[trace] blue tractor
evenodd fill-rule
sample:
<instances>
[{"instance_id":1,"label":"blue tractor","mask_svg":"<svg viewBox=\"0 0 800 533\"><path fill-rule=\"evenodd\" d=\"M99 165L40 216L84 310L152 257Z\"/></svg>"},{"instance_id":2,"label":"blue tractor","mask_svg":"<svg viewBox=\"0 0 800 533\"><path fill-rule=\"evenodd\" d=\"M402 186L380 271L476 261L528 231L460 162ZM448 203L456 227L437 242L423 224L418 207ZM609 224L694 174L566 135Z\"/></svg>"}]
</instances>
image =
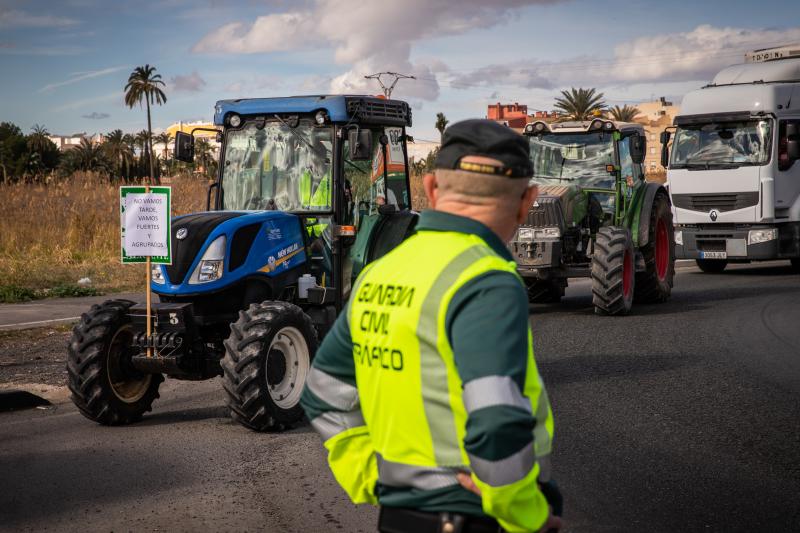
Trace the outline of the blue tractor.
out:
<instances>
[{"instance_id":1,"label":"blue tractor","mask_svg":"<svg viewBox=\"0 0 800 533\"><path fill-rule=\"evenodd\" d=\"M68 382L74 403L86 417L104 425L130 424L150 410L164 376L194 381L221 376L232 418L255 431L284 429L304 416L298 402L316 349L348 298L352 282L366 264L392 249L413 231L417 215L412 211L406 145L406 128L412 124L408 103L376 97L336 95L218 101L214 118L220 150L219 174L207 193L207 211L174 218L172 225L173 264L152 266L152 286L160 301L152 305L153 333L146 335L146 306L125 300L111 300L91 308L74 328L68 351ZM194 136L178 132L175 149L176 160L193 161Z\"/></svg>"}]
</instances>

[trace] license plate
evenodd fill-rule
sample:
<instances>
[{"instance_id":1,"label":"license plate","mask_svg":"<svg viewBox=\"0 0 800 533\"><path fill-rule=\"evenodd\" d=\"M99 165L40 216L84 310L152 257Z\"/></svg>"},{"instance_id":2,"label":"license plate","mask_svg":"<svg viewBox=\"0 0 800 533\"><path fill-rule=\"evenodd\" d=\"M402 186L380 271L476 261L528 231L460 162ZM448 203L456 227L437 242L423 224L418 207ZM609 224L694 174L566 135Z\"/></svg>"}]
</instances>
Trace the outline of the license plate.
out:
<instances>
[{"instance_id":1,"label":"license plate","mask_svg":"<svg viewBox=\"0 0 800 533\"><path fill-rule=\"evenodd\" d=\"M727 253L719 251L710 251L708 252L700 252L700 259L727 259Z\"/></svg>"}]
</instances>

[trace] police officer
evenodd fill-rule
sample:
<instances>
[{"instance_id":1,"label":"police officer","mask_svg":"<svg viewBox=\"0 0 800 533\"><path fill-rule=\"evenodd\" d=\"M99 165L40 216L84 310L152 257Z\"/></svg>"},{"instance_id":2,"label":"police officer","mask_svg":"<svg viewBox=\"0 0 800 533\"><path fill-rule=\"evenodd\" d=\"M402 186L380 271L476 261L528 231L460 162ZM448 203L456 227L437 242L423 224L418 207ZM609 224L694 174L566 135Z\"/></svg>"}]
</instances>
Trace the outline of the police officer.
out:
<instances>
[{"instance_id":1,"label":"police officer","mask_svg":"<svg viewBox=\"0 0 800 533\"><path fill-rule=\"evenodd\" d=\"M367 266L353 286L349 302L317 352L301 401L314 428L323 438L333 475L355 503L380 504L379 530L386 532L440 533L555 530L561 527L560 519L553 514L544 493L551 490L548 465L554 424L547 394L534 362L526 293L506 246L537 195L537 188L528 184L533 172L527 140L508 128L488 120L468 120L453 125L445 131L434 174L424 176L424 187L432 210L422 212L415 234L385 256Z\"/></svg>"}]
</instances>

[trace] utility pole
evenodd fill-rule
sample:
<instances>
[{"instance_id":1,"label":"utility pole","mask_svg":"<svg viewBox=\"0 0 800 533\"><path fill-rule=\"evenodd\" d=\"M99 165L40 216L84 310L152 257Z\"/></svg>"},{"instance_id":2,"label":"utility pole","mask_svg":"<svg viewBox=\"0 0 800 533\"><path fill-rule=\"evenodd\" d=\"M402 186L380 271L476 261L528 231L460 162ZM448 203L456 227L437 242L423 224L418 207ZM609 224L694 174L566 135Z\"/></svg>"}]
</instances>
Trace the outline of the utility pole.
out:
<instances>
[{"instance_id":1,"label":"utility pole","mask_svg":"<svg viewBox=\"0 0 800 533\"><path fill-rule=\"evenodd\" d=\"M386 98L390 98L393 90L400 79L416 79L415 76L386 71L364 76L367 79L373 79L377 80ZM382 80L382 76L388 76L395 77L391 84L387 87Z\"/></svg>"}]
</instances>

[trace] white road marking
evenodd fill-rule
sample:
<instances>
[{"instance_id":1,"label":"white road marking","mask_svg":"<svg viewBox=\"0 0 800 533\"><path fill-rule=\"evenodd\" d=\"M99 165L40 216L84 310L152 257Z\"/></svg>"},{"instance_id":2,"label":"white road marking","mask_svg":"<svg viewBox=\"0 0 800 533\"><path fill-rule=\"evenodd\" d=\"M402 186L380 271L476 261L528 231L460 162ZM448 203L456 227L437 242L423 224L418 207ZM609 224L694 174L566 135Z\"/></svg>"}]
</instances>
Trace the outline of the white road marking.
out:
<instances>
[{"instance_id":1,"label":"white road marking","mask_svg":"<svg viewBox=\"0 0 800 533\"><path fill-rule=\"evenodd\" d=\"M7 328L17 328L29 326L42 325L59 322L66 322L80 320L80 315L75 317L71 317L54 319L28 322L9 324L0 324L0 329Z\"/></svg>"}]
</instances>

